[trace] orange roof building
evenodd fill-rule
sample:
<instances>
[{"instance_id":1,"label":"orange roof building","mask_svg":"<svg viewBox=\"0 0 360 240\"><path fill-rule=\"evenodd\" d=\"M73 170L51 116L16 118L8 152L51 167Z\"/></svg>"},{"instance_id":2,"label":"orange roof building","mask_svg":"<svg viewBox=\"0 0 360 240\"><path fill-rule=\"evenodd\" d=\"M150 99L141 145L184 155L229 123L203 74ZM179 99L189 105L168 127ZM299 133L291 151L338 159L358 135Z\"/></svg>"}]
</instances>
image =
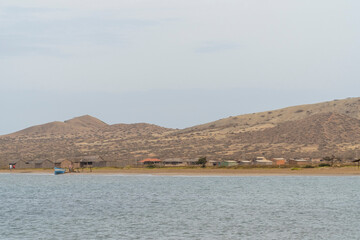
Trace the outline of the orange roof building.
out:
<instances>
[{"instance_id":1,"label":"orange roof building","mask_svg":"<svg viewBox=\"0 0 360 240\"><path fill-rule=\"evenodd\" d=\"M159 163L163 162L159 159L155 158L149 158L139 161L139 163L148 164L152 164Z\"/></svg>"}]
</instances>

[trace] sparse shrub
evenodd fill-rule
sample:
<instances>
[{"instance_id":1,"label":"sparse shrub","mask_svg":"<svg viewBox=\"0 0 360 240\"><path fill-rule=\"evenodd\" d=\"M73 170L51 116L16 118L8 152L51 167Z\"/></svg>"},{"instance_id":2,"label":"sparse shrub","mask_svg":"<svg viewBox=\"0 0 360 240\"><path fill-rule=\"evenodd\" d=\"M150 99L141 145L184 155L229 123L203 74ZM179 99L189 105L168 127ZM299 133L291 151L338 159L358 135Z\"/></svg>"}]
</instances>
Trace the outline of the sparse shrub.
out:
<instances>
[{"instance_id":1,"label":"sparse shrub","mask_svg":"<svg viewBox=\"0 0 360 240\"><path fill-rule=\"evenodd\" d=\"M316 168L314 166L310 165L306 165L302 168Z\"/></svg>"},{"instance_id":2,"label":"sparse shrub","mask_svg":"<svg viewBox=\"0 0 360 240\"><path fill-rule=\"evenodd\" d=\"M320 162L319 167L330 167L331 165L327 163L321 163Z\"/></svg>"},{"instance_id":3,"label":"sparse shrub","mask_svg":"<svg viewBox=\"0 0 360 240\"><path fill-rule=\"evenodd\" d=\"M294 112L296 113L300 113L305 111L301 109L300 109L296 111Z\"/></svg>"}]
</instances>

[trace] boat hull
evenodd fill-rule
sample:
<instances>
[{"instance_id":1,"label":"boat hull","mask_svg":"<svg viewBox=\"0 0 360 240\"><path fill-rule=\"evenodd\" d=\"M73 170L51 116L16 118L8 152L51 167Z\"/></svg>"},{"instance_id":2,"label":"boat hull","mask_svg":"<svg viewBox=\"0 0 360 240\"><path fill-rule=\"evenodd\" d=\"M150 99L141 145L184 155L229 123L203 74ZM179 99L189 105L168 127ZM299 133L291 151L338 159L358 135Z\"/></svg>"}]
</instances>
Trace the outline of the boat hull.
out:
<instances>
[{"instance_id":1,"label":"boat hull","mask_svg":"<svg viewBox=\"0 0 360 240\"><path fill-rule=\"evenodd\" d=\"M54 173L55 175L64 174L66 170L67 169L57 168L55 166L54 171Z\"/></svg>"}]
</instances>

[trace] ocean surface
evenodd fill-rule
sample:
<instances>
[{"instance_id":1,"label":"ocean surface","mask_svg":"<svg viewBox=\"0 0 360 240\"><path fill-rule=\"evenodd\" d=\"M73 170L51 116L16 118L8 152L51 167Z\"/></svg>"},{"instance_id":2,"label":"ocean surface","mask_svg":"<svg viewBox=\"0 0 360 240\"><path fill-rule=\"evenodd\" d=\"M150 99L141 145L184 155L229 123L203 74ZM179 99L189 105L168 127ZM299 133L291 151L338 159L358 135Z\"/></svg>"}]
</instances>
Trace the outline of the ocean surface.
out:
<instances>
[{"instance_id":1,"label":"ocean surface","mask_svg":"<svg viewBox=\"0 0 360 240\"><path fill-rule=\"evenodd\" d=\"M96 175L66 175L0 174L0 239L167 239L320 239L360 239L360 177L353 176L341 177L290 176L226 177L150 176Z\"/></svg>"}]
</instances>

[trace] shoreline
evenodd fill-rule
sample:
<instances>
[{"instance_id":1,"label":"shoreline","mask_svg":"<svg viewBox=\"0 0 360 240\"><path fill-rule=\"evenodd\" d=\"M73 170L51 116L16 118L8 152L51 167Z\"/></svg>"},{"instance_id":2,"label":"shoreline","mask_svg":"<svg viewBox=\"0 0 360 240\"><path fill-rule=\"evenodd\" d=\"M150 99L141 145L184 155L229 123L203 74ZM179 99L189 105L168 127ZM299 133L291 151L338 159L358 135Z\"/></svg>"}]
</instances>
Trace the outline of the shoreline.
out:
<instances>
[{"instance_id":1,"label":"shoreline","mask_svg":"<svg viewBox=\"0 0 360 240\"><path fill-rule=\"evenodd\" d=\"M324 167L320 168L299 168L295 170L290 168L240 168L236 169L232 168L151 168L153 169L145 168L94 168L90 173L90 169L85 169L77 173L65 173L68 175L140 175L169 176L360 176L360 170L356 167ZM11 170L7 169L0 169L0 173L25 174L54 174L54 169L15 169Z\"/></svg>"}]
</instances>

